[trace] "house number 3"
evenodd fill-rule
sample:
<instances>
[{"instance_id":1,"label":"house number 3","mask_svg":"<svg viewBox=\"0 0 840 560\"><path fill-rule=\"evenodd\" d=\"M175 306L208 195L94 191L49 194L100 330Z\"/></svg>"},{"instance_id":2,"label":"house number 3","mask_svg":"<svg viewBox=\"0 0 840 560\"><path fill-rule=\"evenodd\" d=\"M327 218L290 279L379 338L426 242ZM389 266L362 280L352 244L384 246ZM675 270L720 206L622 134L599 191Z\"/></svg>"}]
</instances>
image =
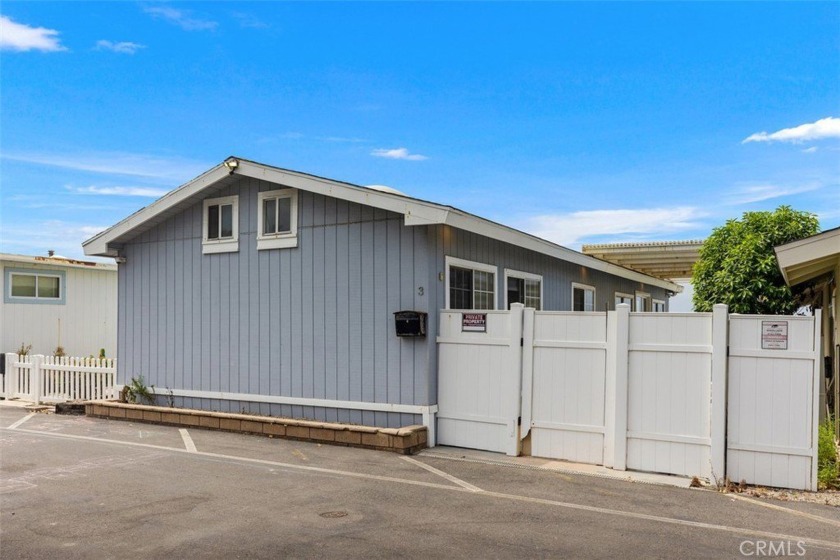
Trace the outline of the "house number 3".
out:
<instances>
[{"instance_id":1,"label":"house number 3","mask_svg":"<svg viewBox=\"0 0 840 560\"><path fill-rule=\"evenodd\" d=\"M419 296L423 296L424 294L424 288L422 287L418 287L418 294Z\"/></svg>"}]
</instances>

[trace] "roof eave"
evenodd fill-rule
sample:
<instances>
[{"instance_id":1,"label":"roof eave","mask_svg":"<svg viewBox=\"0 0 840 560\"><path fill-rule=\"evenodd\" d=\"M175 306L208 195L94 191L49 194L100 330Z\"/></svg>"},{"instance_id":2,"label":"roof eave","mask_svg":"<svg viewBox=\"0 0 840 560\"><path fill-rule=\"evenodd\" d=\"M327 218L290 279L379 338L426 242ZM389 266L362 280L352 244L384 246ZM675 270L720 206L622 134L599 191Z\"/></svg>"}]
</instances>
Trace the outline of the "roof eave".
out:
<instances>
[{"instance_id":1,"label":"roof eave","mask_svg":"<svg viewBox=\"0 0 840 560\"><path fill-rule=\"evenodd\" d=\"M655 277L636 271L581 253L514 229L479 217L456 210L452 210L449 214L445 223L450 226L471 231L505 242L509 243L572 263L657 287L676 293L680 293L684 290L679 284Z\"/></svg>"},{"instance_id":2,"label":"roof eave","mask_svg":"<svg viewBox=\"0 0 840 560\"><path fill-rule=\"evenodd\" d=\"M83 243L85 255L114 257L118 256L120 243L131 231L169 209L187 200L232 174L262 180L382 209L402 214L406 226L443 224L474 232L563 260L678 293L682 291L682 287L675 283L650 276L561 246L520 231L450 207L409 197L374 190L315 176L265 165L242 158L233 157L238 163L233 171L222 163Z\"/></svg>"},{"instance_id":3,"label":"roof eave","mask_svg":"<svg viewBox=\"0 0 840 560\"><path fill-rule=\"evenodd\" d=\"M146 222L153 217L186 200L217 182L231 173L223 164L219 164L198 177L179 187L109 228L82 243L85 254L89 256L95 256L114 257L118 256L118 247L114 246L113 242Z\"/></svg>"}]
</instances>

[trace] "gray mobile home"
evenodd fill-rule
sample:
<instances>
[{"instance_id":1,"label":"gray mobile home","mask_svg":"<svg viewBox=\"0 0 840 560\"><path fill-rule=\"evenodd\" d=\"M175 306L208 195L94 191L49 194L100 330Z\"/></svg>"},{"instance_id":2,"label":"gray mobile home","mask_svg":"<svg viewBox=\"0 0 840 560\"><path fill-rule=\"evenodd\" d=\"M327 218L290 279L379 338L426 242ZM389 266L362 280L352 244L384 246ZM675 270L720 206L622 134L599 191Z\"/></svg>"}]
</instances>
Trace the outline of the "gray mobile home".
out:
<instances>
[{"instance_id":1,"label":"gray mobile home","mask_svg":"<svg viewBox=\"0 0 840 560\"><path fill-rule=\"evenodd\" d=\"M84 243L85 254L114 257L119 264L118 319L119 380L139 376L181 406L393 427L433 422L437 393L437 328L440 309L505 309L515 301L544 310L602 311L627 301L640 311L666 311L669 296L680 289L677 285L591 257L448 206L234 158L230 158ZM394 313L406 310L428 313L425 336L397 337Z\"/></svg>"}]
</instances>

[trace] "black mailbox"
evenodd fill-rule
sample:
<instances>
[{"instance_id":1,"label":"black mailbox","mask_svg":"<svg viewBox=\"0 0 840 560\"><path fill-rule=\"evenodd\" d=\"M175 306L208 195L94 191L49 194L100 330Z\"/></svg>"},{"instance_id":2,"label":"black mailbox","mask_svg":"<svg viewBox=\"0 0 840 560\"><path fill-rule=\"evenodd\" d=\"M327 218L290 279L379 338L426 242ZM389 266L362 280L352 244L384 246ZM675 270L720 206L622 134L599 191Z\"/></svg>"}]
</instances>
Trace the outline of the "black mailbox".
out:
<instances>
[{"instance_id":1,"label":"black mailbox","mask_svg":"<svg viewBox=\"0 0 840 560\"><path fill-rule=\"evenodd\" d=\"M394 312L395 320L396 335L399 337L421 337L426 335L426 325L427 313L418 311L405 310L405 311Z\"/></svg>"}]
</instances>

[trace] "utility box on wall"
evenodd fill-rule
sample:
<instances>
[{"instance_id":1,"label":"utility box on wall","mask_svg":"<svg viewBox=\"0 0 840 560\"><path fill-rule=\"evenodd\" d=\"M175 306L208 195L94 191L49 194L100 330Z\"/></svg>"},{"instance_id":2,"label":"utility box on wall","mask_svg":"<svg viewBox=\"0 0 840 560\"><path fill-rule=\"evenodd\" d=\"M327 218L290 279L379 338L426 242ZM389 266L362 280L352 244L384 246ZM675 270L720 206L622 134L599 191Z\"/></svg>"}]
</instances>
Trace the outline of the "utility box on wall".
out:
<instances>
[{"instance_id":1,"label":"utility box on wall","mask_svg":"<svg viewBox=\"0 0 840 560\"><path fill-rule=\"evenodd\" d=\"M395 317L395 323L396 335L399 337L422 337L426 336L426 329L427 313L418 311L404 310L406 311L399 311L394 313Z\"/></svg>"}]
</instances>

